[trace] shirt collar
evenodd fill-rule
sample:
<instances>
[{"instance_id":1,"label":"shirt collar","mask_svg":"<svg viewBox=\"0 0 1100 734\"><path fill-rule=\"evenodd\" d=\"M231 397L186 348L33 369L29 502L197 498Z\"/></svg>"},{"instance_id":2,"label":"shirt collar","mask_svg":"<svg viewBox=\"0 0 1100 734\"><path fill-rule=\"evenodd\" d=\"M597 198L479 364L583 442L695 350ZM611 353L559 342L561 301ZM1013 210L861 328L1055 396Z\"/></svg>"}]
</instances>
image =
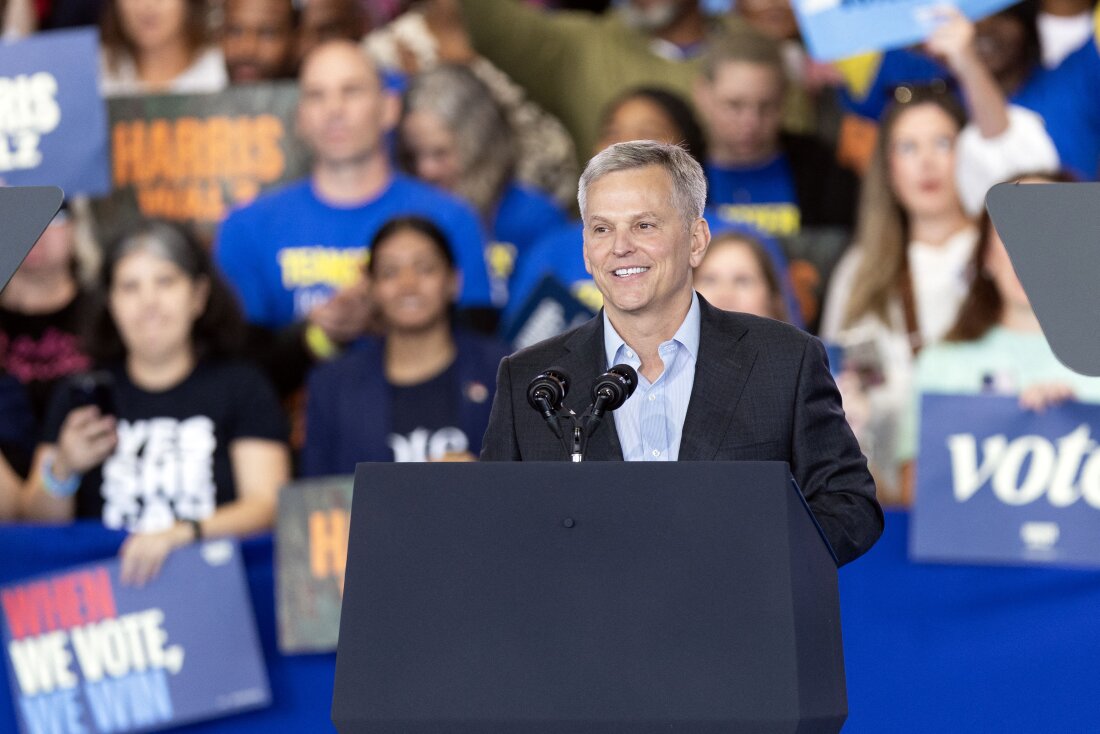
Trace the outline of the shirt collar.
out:
<instances>
[{"instance_id":1,"label":"shirt collar","mask_svg":"<svg viewBox=\"0 0 1100 734\"><path fill-rule=\"evenodd\" d=\"M701 325L701 313L697 293L693 290L691 303L689 310L680 326L671 339L686 349L693 359L697 359L700 341ZM628 346L615 329L608 317L605 309L602 316L604 329L604 341L606 364L610 367L617 363L619 351Z\"/></svg>"}]
</instances>

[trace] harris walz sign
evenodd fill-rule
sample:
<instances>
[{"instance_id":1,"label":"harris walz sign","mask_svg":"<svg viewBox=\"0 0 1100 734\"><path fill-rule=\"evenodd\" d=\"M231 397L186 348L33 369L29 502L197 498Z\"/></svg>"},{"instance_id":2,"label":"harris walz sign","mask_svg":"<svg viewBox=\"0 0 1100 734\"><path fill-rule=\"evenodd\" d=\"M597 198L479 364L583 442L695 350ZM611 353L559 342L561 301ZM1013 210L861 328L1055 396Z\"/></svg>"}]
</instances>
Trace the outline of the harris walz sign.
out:
<instances>
[{"instance_id":1,"label":"harris walz sign","mask_svg":"<svg viewBox=\"0 0 1100 734\"><path fill-rule=\"evenodd\" d=\"M298 91L292 82L235 87L215 94L151 95L115 98L109 101L109 125L112 195L95 203L95 213L101 239L107 241L139 216L165 219L189 226L207 241L212 239L218 225L233 207L247 204L261 192L303 176L307 169L307 152L294 135L294 119Z\"/></svg>"},{"instance_id":2,"label":"harris walz sign","mask_svg":"<svg viewBox=\"0 0 1100 734\"><path fill-rule=\"evenodd\" d=\"M109 191L106 133L106 110L98 89L98 41L94 28L41 33L20 41L0 44L0 184L11 186L48 185L61 187L67 194L103 195Z\"/></svg>"}]
</instances>

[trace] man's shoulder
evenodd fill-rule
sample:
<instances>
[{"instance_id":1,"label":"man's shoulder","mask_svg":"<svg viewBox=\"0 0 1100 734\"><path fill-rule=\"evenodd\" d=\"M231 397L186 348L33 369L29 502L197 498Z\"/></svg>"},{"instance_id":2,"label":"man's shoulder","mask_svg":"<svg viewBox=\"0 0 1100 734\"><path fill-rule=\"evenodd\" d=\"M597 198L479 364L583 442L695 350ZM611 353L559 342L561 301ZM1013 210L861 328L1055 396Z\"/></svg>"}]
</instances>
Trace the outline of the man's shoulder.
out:
<instances>
[{"instance_id":1,"label":"man's shoulder","mask_svg":"<svg viewBox=\"0 0 1100 734\"><path fill-rule=\"evenodd\" d=\"M704 302L701 306L703 310L704 323L708 323L711 328L733 338L745 338L769 344L803 347L815 338L803 330L786 322L741 312L724 311Z\"/></svg>"},{"instance_id":2,"label":"man's shoulder","mask_svg":"<svg viewBox=\"0 0 1100 734\"><path fill-rule=\"evenodd\" d=\"M305 203L314 200L308 179L304 178L264 192L259 195L249 203L238 206L228 215L227 219L236 220L250 220L265 221L272 213L285 212L289 209L298 208Z\"/></svg>"},{"instance_id":3,"label":"man's shoulder","mask_svg":"<svg viewBox=\"0 0 1100 734\"><path fill-rule=\"evenodd\" d=\"M427 214L444 215L444 216L465 215L477 218L475 212L464 200L440 188L404 174L395 174L390 186L383 195L383 199L401 208L415 208L423 211Z\"/></svg>"}]
</instances>

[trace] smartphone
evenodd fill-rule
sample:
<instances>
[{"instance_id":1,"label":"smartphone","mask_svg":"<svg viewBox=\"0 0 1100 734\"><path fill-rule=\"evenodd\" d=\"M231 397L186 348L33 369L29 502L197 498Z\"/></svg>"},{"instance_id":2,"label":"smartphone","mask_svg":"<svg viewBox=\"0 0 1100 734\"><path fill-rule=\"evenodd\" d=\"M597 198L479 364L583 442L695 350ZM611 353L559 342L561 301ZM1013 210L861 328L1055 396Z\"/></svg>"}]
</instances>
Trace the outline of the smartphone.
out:
<instances>
[{"instance_id":1,"label":"smartphone","mask_svg":"<svg viewBox=\"0 0 1100 734\"><path fill-rule=\"evenodd\" d=\"M110 373L100 371L81 374L73 376L69 382L69 392L70 410L90 405L95 405L103 416L116 415L117 411L114 398L114 381Z\"/></svg>"}]
</instances>

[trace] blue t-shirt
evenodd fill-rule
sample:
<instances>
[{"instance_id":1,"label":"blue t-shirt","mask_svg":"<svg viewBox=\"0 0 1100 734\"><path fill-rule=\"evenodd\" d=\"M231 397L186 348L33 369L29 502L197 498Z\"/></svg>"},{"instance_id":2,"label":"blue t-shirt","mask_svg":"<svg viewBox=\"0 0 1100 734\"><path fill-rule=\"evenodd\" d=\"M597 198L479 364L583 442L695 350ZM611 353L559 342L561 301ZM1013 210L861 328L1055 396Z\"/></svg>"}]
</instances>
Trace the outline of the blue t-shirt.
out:
<instances>
[{"instance_id":1,"label":"blue t-shirt","mask_svg":"<svg viewBox=\"0 0 1100 734\"><path fill-rule=\"evenodd\" d=\"M788 236L796 234L800 230L801 218L791 170L786 154L780 154L764 165L736 167L728 167L710 163L705 167L708 186L708 208L724 222L744 222L773 236Z\"/></svg>"},{"instance_id":2,"label":"blue t-shirt","mask_svg":"<svg viewBox=\"0 0 1100 734\"><path fill-rule=\"evenodd\" d=\"M1100 51L1095 43L1087 43L1068 57L1055 69L1038 68L1010 101L1035 111L1043 117L1048 132L1057 150L1063 167L1079 178L1092 181L1100 178Z\"/></svg>"},{"instance_id":3,"label":"blue t-shirt","mask_svg":"<svg viewBox=\"0 0 1100 734\"><path fill-rule=\"evenodd\" d=\"M484 261L484 239L476 214L465 204L445 192L405 176L396 174L384 192L369 202L344 208L320 201L307 179L260 197L251 204L232 212L222 225L217 238L216 255L219 266L240 299L249 322L277 329L304 318L313 308L327 300L337 290L356 281L367 254L370 240L386 221L402 215L421 215L435 222L449 238L462 277L461 307L490 306L489 283Z\"/></svg>"},{"instance_id":4,"label":"blue t-shirt","mask_svg":"<svg viewBox=\"0 0 1100 734\"><path fill-rule=\"evenodd\" d=\"M518 265L541 237L565 225L567 221L565 214L549 195L513 182L506 189L497 207L492 224L491 239L486 252L486 261L489 272L493 304L502 307L509 301L509 283Z\"/></svg>"}]
</instances>

